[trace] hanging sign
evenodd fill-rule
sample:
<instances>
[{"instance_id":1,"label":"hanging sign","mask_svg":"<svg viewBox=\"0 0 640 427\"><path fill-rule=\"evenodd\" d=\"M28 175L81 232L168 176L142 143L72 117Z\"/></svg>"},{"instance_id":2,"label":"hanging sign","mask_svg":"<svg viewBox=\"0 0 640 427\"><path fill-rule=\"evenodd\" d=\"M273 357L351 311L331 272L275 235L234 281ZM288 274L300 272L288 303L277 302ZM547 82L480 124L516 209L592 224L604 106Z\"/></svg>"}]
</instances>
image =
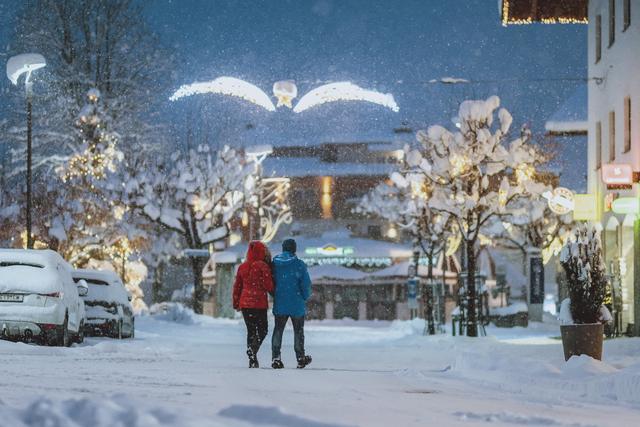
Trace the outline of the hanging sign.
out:
<instances>
[{"instance_id":1,"label":"hanging sign","mask_svg":"<svg viewBox=\"0 0 640 427\"><path fill-rule=\"evenodd\" d=\"M640 213L640 198L634 197L622 197L624 198L619 198L613 201L612 206L612 212L619 214L636 214L636 215Z\"/></svg>"},{"instance_id":2,"label":"hanging sign","mask_svg":"<svg viewBox=\"0 0 640 427\"><path fill-rule=\"evenodd\" d=\"M602 164L602 181L608 186L629 186L633 184L633 171L630 164Z\"/></svg>"},{"instance_id":3,"label":"hanging sign","mask_svg":"<svg viewBox=\"0 0 640 427\"><path fill-rule=\"evenodd\" d=\"M568 213L574 209L574 193L570 190L566 188L562 187L558 187L550 192L548 191L542 194L543 197L547 199L548 205L551 211L558 215L563 215Z\"/></svg>"},{"instance_id":4,"label":"hanging sign","mask_svg":"<svg viewBox=\"0 0 640 427\"><path fill-rule=\"evenodd\" d=\"M595 195L591 194L574 194L574 202L573 219L576 221L593 221L597 220L597 204Z\"/></svg>"}]
</instances>

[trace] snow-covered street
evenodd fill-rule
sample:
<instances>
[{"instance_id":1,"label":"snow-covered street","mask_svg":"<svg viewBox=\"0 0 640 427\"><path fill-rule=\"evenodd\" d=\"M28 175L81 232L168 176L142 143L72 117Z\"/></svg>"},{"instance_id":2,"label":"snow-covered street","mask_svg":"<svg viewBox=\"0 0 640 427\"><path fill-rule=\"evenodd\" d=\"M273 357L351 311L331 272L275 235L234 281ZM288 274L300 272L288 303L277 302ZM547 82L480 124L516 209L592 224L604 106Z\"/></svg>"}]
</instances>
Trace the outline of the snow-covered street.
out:
<instances>
[{"instance_id":1,"label":"snow-covered street","mask_svg":"<svg viewBox=\"0 0 640 427\"><path fill-rule=\"evenodd\" d=\"M306 335L308 352L314 356L314 363L304 371L295 369L290 326L285 335L283 357L286 369L278 372L268 368L249 371L244 350L244 327L240 321L213 319L186 314L176 322L158 316L138 318L136 340L87 339L84 345L66 349L0 342L0 426L158 426L265 425L288 426L391 426L456 425L633 426L640 417L640 339L620 339L606 342L603 364L583 356L564 363L560 341L551 337L557 334L557 326L537 324L527 329L490 330L492 337L475 339L445 336L422 337L420 322L308 322ZM270 360L269 337L260 353L260 363L266 367Z\"/></svg>"}]
</instances>

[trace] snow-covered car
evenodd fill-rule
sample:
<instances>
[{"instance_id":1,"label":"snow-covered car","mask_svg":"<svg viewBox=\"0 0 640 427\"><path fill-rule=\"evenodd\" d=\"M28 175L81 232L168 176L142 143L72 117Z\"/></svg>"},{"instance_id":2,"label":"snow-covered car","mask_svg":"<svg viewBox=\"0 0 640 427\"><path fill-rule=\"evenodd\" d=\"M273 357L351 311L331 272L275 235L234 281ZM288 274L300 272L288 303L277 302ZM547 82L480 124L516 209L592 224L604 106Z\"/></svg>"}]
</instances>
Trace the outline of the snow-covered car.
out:
<instances>
[{"instance_id":1,"label":"snow-covered car","mask_svg":"<svg viewBox=\"0 0 640 427\"><path fill-rule=\"evenodd\" d=\"M76 282L85 281L88 285L88 293L83 297L87 314L87 320L85 326L85 334L92 336L109 336L120 339L127 337L133 338L135 334L135 320L132 306L130 302L131 298L118 275L112 271L102 270L79 269L72 272L73 278Z\"/></svg>"},{"instance_id":2,"label":"snow-covered car","mask_svg":"<svg viewBox=\"0 0 640 427\"><path fill-rule=\"evenodd\" d=\"M84 314L84 305L79 295L80 291L71 276L72 267L57 253L49 250L0 249L0 332L4 339L30 341L53 345L68 346L74 341L83 340Z\"/></svg>"}]
</instances>

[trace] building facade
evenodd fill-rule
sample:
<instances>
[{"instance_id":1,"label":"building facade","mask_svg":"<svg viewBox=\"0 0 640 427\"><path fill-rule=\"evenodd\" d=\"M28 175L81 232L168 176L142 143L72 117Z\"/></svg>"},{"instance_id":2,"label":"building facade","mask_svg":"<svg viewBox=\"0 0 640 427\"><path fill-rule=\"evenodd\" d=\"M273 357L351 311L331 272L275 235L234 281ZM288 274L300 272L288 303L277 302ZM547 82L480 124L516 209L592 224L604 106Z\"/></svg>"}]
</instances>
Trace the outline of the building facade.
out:
<instances>
[{"instance_id":1,"label":"building facade","mask_svg":"<svg viewBox=\"0 0 640 427\"><path fill-rule=\"evenodd\" d=\"M614 288L615 303L621 308L621 332L640 336L640 224L637 211L614 212L613 204L616 199L631 198L638 200L640 196L640 188L634 172L640 171L640 49L640 2L629 0L589 0L588 5L588 77L588 112L589 116L588 147L588 191L596 197L598 217L603 227L603 238L605 257ZM603 179L603 170L610 164L615 168L625 165L630 166L632 182L626 185L607 185Z\"/></svg>"}]
</instances>

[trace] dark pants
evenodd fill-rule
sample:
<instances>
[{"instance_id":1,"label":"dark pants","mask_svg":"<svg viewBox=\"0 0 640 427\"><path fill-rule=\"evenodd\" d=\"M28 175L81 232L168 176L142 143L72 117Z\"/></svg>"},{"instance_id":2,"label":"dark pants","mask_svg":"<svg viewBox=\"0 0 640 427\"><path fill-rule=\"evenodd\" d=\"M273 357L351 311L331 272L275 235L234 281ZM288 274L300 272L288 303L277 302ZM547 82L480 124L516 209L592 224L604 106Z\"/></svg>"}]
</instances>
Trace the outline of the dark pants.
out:
<instances>
[{"instance_id":1,"label":"dark pants","mask_svg":"<svg viewBox=\"0 0 640 427\"><path fill-rule=\"evenodd\" d=\"M247 349L251 351L253 355L257 355L258 351L268 332L267 309L242 309L242 312L247 330Z\"/></svg>"},{"instance_id":2,"label":"dark pants","mask_svg":"<svg viewBox=\"0 0 640 427\"><path fill-rule=\"evenodd\" d=\"M275 323L272 341L272 355L273 359L281 359L281 353L282 337L288 319L291 318L294 331L294 349L296 354L296 358L299 359L305 356L304 343L304 317L296 317L275 315Z\"/></svg>"}]
</instances>

